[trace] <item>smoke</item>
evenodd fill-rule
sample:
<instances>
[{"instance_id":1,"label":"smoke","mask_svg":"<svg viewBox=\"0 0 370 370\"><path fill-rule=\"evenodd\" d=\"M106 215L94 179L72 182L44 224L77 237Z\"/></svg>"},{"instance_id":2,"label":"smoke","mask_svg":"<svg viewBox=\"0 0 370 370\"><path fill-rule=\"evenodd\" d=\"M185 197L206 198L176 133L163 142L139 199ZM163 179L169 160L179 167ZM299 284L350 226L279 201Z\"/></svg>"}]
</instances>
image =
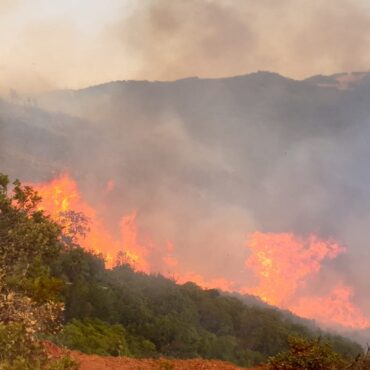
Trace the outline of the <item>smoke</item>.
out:
<instances>
[{"instance_id":1,"label":"smoke","mask_svg":"<svg viewBox=\"0 0 370 370\"><path fill-rule=\"evenodd\" d=\"M140 67L136 76L168 80L188 76L214 77L235 75L258 70L268 70L298 78L314 74L368 69L370 60L369 49L370 12L362 2L342 0L334 2L295 0L234 1L226 0L213 1L195 0L186 1L146 0L139 3L130 18L117 25L117 32L122 41L122 47L129 47L130 55L137 59Z\"/></svg>"},{"instance_id":2,"label":"smoke","mask_svg":"<svg viewBox=\"0 0 370 370\"><path fill-rule=\"evenodd\" d=\"M340 90L312 85L312 81L297 82L271 73L260 73L242 77L216 80L187 79L170 83L148 82L118 82L78 91L62 91L37 97L37 105L70 115L47 113L34 107L3 105L0 111L0 154L4 171L30 182L44 182L56 177L65 169L77 181L86 210L95 209L98 221L95 235L108 236L95 246L113 254L122 246L122 218L132 221L135 214L135 226L130 229L138 238L130 239L131 250L138 250L145 258L145 269L172 274L181 281L192 278L205 286L214 286L265 295L267 300L306 315L333 323L343 322L350 326L366 326L368 317L362 315L370 309L370 301L360 292L368 290L368 260L367 228L370 194L367 185L370 181L366 168L369 155L368 99L370 92L368 76L349 89ZM321 304L336 306L342 304L345 310L329 310L314 316ZM254 249L245 240L257 230L262 236ZM283 299L272 299L270 290L286 294ZM264 278L267 273L273 276L273 282ZM336 254L329 253L335 243ZM263 269L266 263L273 270ZM311 300L314 308L307 309ZM268 259L260 259L265 252Z\"/></svg>"},{"instance_id":3,"label":"smoke","mask_svg":"<svg viewBox=\"0 0 370 370\"><path fill-rule=\"evenodd\" d=\"M0 17L5 15L9 12L14 10L19 4L20 2L20 0L1 0L0 3Z\"/></svg>"},{"instance_id":4,"label":"smoke","mask_svg":"<svg viewBox=\"0 0 370 370\"><path fill-rule=\"evenodd\" d=\"M366 77L354 90L341 91L315 87L306 82L288 80L276 75L262 73L240 78L210 81L191 79L169 83L128 82L105 85L74 92L62 92L36 97L33 106L0 106L0 162L12 176L35 182L49 180L67 169L78 182L85 202L95 207L109 234L119 239L121 217L135 214L139 235L153 243L153 250L160 249L153 268L167 268L167 272L220 283L230 287L259 286L255 276L244 266L252 251L245 245L247 236L256 231L272 234L271 241L288 234L293 243L292 251L302 254L310 234L316 234L319 241L335 239L347 251L330 260L319 259L320 265L313 277L308 274L296 280L298 293L307 276L311 279L304 289L332 294L327 300L317 297L317 307L328 301L354 303L365 312L370 310L370 300L359 293L368 289L368 267L369 255L366 237L368 231L370 195L367 185L370 181L366 168L370 152L367 140L369 136ZM35 91L92 83L119 78L173 79L193 75L209 77L240 74L259 69L276 70L289 76L302 77L310 74L369 68L370 13L360 1L255 1L145 0L133 3L122 19L109 22L94 37L82 32L73 21L59 18L26 22L10 52L0 51L4 86ZM295 271L295 259L288 258L281 266ZM303 313L308 303L301 297L296 309ZM44 113L35 106L67 114ZM297 259L301 266L311 259ZM275 244L283 248L285 242Z\"/></svg>"},{"instance_id":5,"label":"smoke","mask_svg":"<svg viewBox=\"0 0 370 370\"><path fill-rule=\"evenodd\" d=\"M333 2L314 0L264 0L258 1L216 0L145 0L137 2L126 0L111 0L110 7L103 7L97 1L83 2L79 6L69 1L59 5L39 0L32 4L20 0L1 2L0 9L1 73L0 88L15 88L28 92L59 88L76 88L118 79L176 79L190 76L215 77L243 74L259 70L269 70L295 78L302 78L316 74L330 74L343 71L368 70L370 62L370 9L364 0L340 0ZM88 23L88 17L95 21Z\"/></svg>"}]
</instances>

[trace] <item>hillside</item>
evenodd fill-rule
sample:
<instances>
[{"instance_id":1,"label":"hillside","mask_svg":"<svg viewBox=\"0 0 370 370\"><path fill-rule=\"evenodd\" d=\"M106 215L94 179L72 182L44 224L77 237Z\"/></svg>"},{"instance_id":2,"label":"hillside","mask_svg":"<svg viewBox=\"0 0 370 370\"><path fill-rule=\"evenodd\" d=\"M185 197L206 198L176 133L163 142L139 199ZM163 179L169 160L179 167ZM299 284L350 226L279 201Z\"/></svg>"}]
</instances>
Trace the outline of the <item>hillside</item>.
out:
<instances>
[{"instance_id":1,"label":"hillside","mask_svg":"<svg viewBox=\"0 0 370 370\"><path fill-rule=\"evenodd\" d=\"M166 266L155 252L150 261L151 271L169 275L177 273L202 278L206 281L225 281L239 292L252 290L257 277L244 265L250 251L244 246L246 237L256 231L273 234L290 233L305 240L313 234L320 240L334 240L345 250L338 257L322 261L318 269L308 276L282 274L277 280L281 286L301 286L282 298L267 301L334 328L350 330L365 326L370 307L367 299L362 293L370 288L367 276L369 252L366 240L358 236L367 234L367 219L370 206L369 174L366 170L370 153L368 142L370 85L368 73L345 84L346 75L318 76L299 82L270 72L260 72L248 75L221 79L190 78L171 82L119 81L75 91L58 91L36 97L30 106L27 101L0 102L0 150L1 170L27 182L45 182L67 170L77 182L83 196L96 211L113 237L118 234L121 217L135 211L139 235L154 246L151 250L164 250L169 240L174 246L173 256L178 262L176 268ZM295 254L284 267L291 272L305 263ZM109 195L106 190L108 182L115 185ZM303 293L304 302L319 302L316 306L301 303ZM323 312L320 307L327 307L329 312Z\"/></svg>"},{"instance_id":2,"label":"hillside","mask_svg":"<svg viewBox=\"0 0 370 370\"><path fill-rule=\"evenodd\" d=\"M123 264L111 270L105 269L103 261L98 257L86 252L78 247L61 254L60 260L52 265L53 274L67 282L66 288L63 294L66 306L65 313L66 325L63 332L55 339L56 343L89 353L104 355L130 354L136 357L153 357L162 356L170 358L198 358L218 359L249 367L266 361L268 357L288 349L288 338L295 335L310 338L320 337L330 342L335 350L346 356L353 357L362 350L360 346L342 337L323 332L316 328L311 328L273 308L265 308L243 303L239 299L224 295L215 289L203 290L193 283L179 284L160 275L148 275L134 271L130 266ZM122 325L110 326L106 323Z\"/></svg>"}]
</instances>

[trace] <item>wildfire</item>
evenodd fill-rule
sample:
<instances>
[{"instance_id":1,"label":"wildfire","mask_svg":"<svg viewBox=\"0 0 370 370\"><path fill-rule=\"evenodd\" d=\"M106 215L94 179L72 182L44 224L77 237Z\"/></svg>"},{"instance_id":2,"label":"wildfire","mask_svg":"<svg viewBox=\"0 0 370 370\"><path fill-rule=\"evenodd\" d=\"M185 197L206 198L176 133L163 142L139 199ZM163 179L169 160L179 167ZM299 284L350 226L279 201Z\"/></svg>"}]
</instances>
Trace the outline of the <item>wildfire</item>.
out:
<instances>
[{"instance_id":1,"label":"wildfire","mask_svg":"<svg viewBox=\"0 0 370 370\"><path fill-rule=\"evenodd\" d=\"M175 248L174 244L171 242L167 242L166 251L167 252L163 259L164 264L170 269L175 268L178 266L178 261L173 255Z\"/></svg>"},{"instance_id":2,"label":"wildfire","mask_svg":"<svg viewBox=\"0 0 370 370\"><path fill-rule=\"evenodd\" d=\"M129 263L140 270L146 272L150 272L150 266L147 260L148 250L143 246L139 243L136 222L136 212L129 215L122 218L121 223L121 235L122 245L121 250L125 251L127 255Z\"/></svg>"},{"instance_id":3,"label":"wildfire","mask_svg":"<svg viewBox=\"0 0 370 370\"><path fill-rule=\"evenodd\" d=\"M122 216L120 222L116 225L118 230L117 237L111 235L94 207L85 200L76 183L66 172L57 178L48 183L32 185L42 198L41 208L57 221L65 213L71 211L83 213L89 219L89 233L78 237L77 243L85 248L103 254L107 267L113 267L117 261L128 263L136 270L146 272L160 272L175 279L179 284L191 281L204 288L218 288L224 290L257 295L269 303L290 310L298 315L316 320L327 325L340 325L353 328L361 328L370 327L370 321L353 302L354 292L351 287L343 283L330 287L326 296L318 296L307 293L305 289L322 270L324 261L334 259L346 249L333 241L324 241L315 236L304 239L289 233L280 234L255 232L248 237L247 245L250 255L244 266L254 274L258 281L256 285L252 286L240 281L233 281L221 276L207 277L189 269L177 258L175 245L169 240L166 245L158 247L148 239L139 234L137 224L137 211ZM115 190L116 185L112 180L106 184L105 195ZM160 261L160 265L153 264L152 261Z\"/></svg>"},{"instance_id":4,"label":"wildfire","mask_svg":"<svg viewBox=\"0 0 370 370\"><path fill-rule=\"evenodd\" d=\"M328 326L340 323L342 326L352 328L368 328L370 325L370 320L364 316L360 309L353 304L352 300L354 293L352 288L344 284L338 284L327 296L321 297L305 297L299 300L298 305L291 308L297 314L304 317L313 318Z\"/></svg>"},{"instance_id":5,"label":"wildfire","mask_svg":"<svg viewBox=\"0 0 370 370\"><path fill-rule=\"evenodd\" d=\"M246 266L255 273L259 280L259 285L253 289L253 293L261 297L265 297L267 302L275 305L284 306L288 303L290 298L305 281L307 277L311 276L320 271L322 260L335 258L339 254L345 250L335 243L321 241L312 235L307 242L306 242L295 237L294 235L286 233L280 234L274 234L255 232L249 238L247 245L252 254L246 262Z\"/></svg>"},{"instance_id":6,"label":"wildfire","mask_svg":"<svg viewBox=\"0 0 370 370\"><path fill-rule=\"evenodd\" d=\"M314 236L312 236L305 240L288 233L276 234L255 232L249 238L247 244L251 254L246 263L247 268L253 271L259 281L257 286L247 290L248 292L259 296L268 303L290 310L298 315L316 320L327 325L331 324L354 328L365 328L370 326L370 321L363 314L351 301L353 294L353 289L344 284L340 284L331 289L327 296L308 295L303 297L301 290L305 288L313 277L321 271L323 260L336 258L339 254L344 252L345 248L332 241L323 241Z\"/></svg>"},{"instance_id":7,"label":"wildfire","mask_svg":"<svg viewBox=\"0 0 370 370\"><path fill-rule=\"evenodd\" d=\"M103 255L108 266L113 266L116 256L123 250L128 262L135 266L137 270L149 272L149 267L144 249L137 241L136 218L136 212L134 211L129 215L122 217L121 224L121 238L115 239L108 233L103 221L97 215L95 209L84 200L75 181L70 177L68 173L65 173L48 183L32 185L38 192L42 199L41 208L45 210L51 217L58 221L64 212L73 211L81 212L88 218L89 224L89 232L84 236L80 236L76 242L86 249L92 250ZM109 182L107 186L112 187L113 182Z\"/></svg>"}]
</instances>

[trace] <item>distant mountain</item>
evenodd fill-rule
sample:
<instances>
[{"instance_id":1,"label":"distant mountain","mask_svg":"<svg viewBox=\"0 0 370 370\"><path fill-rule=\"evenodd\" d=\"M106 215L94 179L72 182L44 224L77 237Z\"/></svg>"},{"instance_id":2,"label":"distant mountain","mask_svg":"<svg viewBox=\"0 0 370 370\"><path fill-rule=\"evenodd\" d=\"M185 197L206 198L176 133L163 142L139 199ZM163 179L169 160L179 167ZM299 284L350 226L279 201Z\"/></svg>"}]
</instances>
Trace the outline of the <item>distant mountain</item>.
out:
<instances>
[{"instance_id":1,"label":"distant mountain","mask_svg":"<svg viewBox=\"0 0 370 370\"><path fill-rule=\"evenodd\" d=\"M61 112L93 122L93 126L105 130L108 149L125 158L125 176L135 181L143 176L151 183L158 181L158 175L187 182L197 188L206 186L205 191L228 202L250 208L264 228L272 230L293 229L304 232L321 231L335 235L338 229L343 229L343 222L336 216L346 213L348 207L362 207L364 203L353 198L354 194L360 194L370 200L370 194L364 185L370 177L363 173L369 152L364 141L369 129L370 74L350 74L361 77L349 89L338 89L335 81L349 74L340 74L328 77L318 76L299 82L270 72L257 72L249 75L219 79L190 78L172 82L118 81L76 91L58 91L37 98L41 108L56 112ZM291 217L282 217L280 210L291 202L293 196L296 206L292 205ZM318 178L321 184L322 198L316 207ZM167 162L162 164L154 174L152 170L164 156ZM123 166L121 162L110 167ZM189 151L199 157L189 156ZM293 178L288 184L287 177Z\"/></svg>"},{"instance_id":2,"label":"distant mountain","mask_svg":"<svg viewBox=\"0 0 370 370\"><path fill-rule=\"evenodd\" d=\"M91 126L88 130L83 130L87 125L86 121L59 113L49 113L33 106L18 104L12 104L0 99L0 161L2 169L13 177L22 177L29 180L40 180L50 178L51 174L56 174L65 169L73 168L77 157L83 162L83 153L81 153L81 142L95 147L98 134Z\"/></svg>"},{"instance_id":3,"label":"distant mountain","mask_svg":"<svg viewBox=\"0 0 370 370\"><path fill-rule=\"evenodd\" d=\"M326 283L343 281L354 288L354 301L365 313L370 311L370 300L359 293L369 290L368 267L370 252L367 235L370 216L370 103L370 73L360 73L316 76L299 82L270 72L257 72L249 75L218 79L190 78L171 82L119 81L79 90L54 91L37 97L31 102L39 107L16 103L0 102L0 152L1 170L24 179L43 180L66 168L77 178L84 193L93 203L109 180L113 179L116 186L109 203L104 203L104 212L113 218L136 208L140 217L140 226L159 244L171 239L176 247L176 256L186 267L211 278L222 276L242 286L251 278L244 266L246 255L244 244L239 242L250 232L260 230L267 232L293 232L299 235L316 234L323 238L333 238L347 247L349 253L325 265L325 273L312 282L314 291L325 291Z\"/></svg>"},{"instance_id":4,"label":"distant mountain","mask_svg":"<svg viewBox=\"0 0 370 370\"><path fill-rule=\"evenodd\" d=\"M340 73L329 76L325 76L321 75L314 76L307 79L305 81L311 84L322 87L328 87L335 88L340 90L353 89L364 83L366 83L369 78L369 72L355 72L353 73Z\"/></svg>"}]
</instances>

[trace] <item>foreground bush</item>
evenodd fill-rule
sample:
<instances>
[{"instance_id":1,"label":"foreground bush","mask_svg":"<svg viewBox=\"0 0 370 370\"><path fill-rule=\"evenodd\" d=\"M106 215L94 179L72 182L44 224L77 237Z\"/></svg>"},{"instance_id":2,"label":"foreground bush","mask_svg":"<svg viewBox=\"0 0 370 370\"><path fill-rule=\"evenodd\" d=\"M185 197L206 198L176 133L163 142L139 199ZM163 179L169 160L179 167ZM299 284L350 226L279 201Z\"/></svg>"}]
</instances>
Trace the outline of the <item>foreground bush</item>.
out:
<instances>
[{"instance_id":1,"label":"foreground bush","mask_svg":"<svg viewBox=\"0 0 370 370\"><path fill-rule=\"evenodd\" d=\"M24 187L17 181L13 182L11 191L7 190L10 186L8 178L0 173L0 369L26 370L30 369L50 369L60 370L73 368L74 364L67 359L55 360L49 359L39 340L40 334L54 333L58 330L61 316L64 306L59 297L59 292L62 282L50 276L48 264L57 257L61 249L60 237L61 229L38 209L40 199L30 187Z\"/></svg>"},{"instance_id":2,"label":"foreground bush","mask_svg":"<svg viewBox=\"0 0 370 370\"><path fill-rule=\"evenodd\" d=\"M269 361L269 368L272 370L341 370L345 369L360 370L366 370L370 369L370 362L367 354L360 354L355 361L347 359L334 351L328 343L322 342L320 338L316 340L308 340L297 337L289 338L289 349L287 352L283 352L273 357Z\"/></svg>"},{"instance_id":3,"label":"foreground bush","mask_svg":"<svg viewBox=\"0 0 370 370\"><path fill-rule=\"evenodd\" d=\"M69 348L81 351L88 354L108 355L117 356L130 356L130 352L125 338L126 334L124 328L120 325L109 325L99 320L85 320L83 321L73 320L67 324L57 338L57 343L61 344Z\"/></svg>"},{"instance_id":4,"label":"foreground bush","mask_svg":"<svg viewBox=\"0 0 370 370\"><path fill-rule=\"evenodd\" d=\"M156 357L156 349L153 343L140 337L131 336L120 324L111 325L100 320L96 319L75 320L75 319L65 325L63 329L53 340L57 345L61 345L71 349L80 351L87 354L93 354L115 356L120 356L137 357L141 358Z\"/></svg>"}]
</instances>

